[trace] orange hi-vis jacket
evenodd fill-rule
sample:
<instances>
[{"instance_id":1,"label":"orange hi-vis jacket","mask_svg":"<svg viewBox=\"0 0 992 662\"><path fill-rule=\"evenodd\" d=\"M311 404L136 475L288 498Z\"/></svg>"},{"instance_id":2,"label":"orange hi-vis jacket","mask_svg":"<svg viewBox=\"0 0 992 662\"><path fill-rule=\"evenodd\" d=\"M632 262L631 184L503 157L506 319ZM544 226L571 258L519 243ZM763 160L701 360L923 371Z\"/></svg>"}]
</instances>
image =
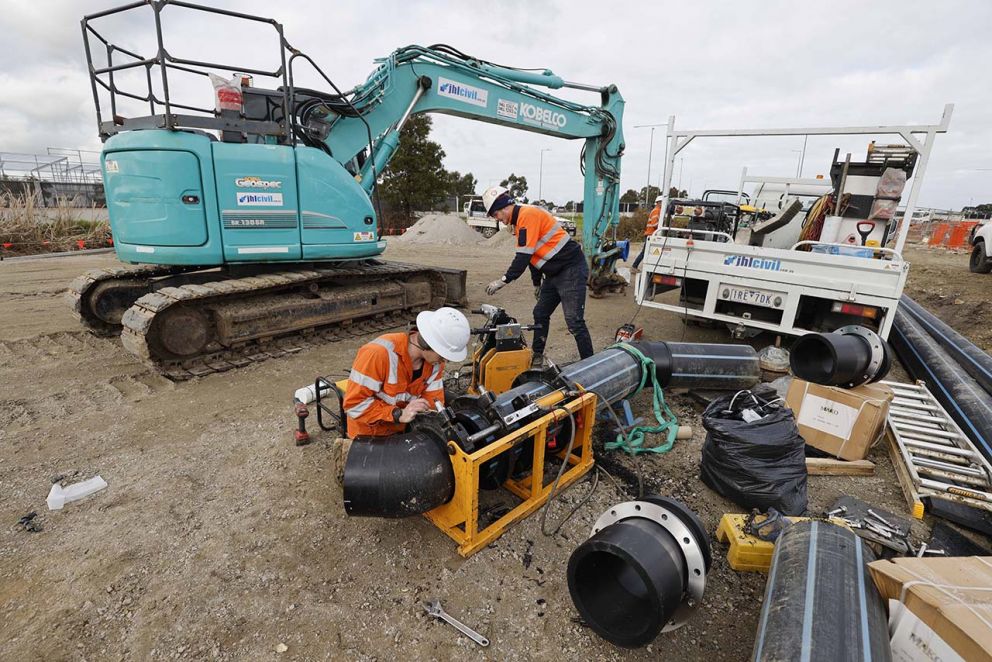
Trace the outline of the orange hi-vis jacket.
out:
<instances>
[{"instance_id":1,"label":"orange hi-vis jacket","mask_svg":"<svg viewBox=\"0 0 992 662\"><path fill-rule=\"evenodd\" d=\"M347 433L350 438L361 436L385 436L402 432L407 424L396 422L393 417L394 407L402 408L415 398L423 398L434 406L437 401L444 405L443 378L444 362L432 365L424 361L419 378L413 379L414 368L409 352L409 333L401 332L384 335L362 346L357 353L350 373L343 404L347 420Z\"/></svg>"},{"instance_id":2,"label":"orange hi-vis jacket","mask_svg":"<svg viewBox=\"0 0 992 662\"><path fill-rule=\"evenodd\" d=\"M648 218L644 235L646 237L652 235L657 229L659 224L661 207L660 204L654 207L650 213Z\"/></svg>"},{"instance_id":3,"label":"orange hi-vis jacket","mask_svg":"<svg viewBox=\"0 0 992 662\"><path fill-rule=\"evenodd\" d=\"M530 265L539 269L565 247L571 238L551 214L539 208L528 205L518 205L515 210L516 216L514 227L514 233L518 239L516 252L530 255Z\"/></svg>"}]
</instances>

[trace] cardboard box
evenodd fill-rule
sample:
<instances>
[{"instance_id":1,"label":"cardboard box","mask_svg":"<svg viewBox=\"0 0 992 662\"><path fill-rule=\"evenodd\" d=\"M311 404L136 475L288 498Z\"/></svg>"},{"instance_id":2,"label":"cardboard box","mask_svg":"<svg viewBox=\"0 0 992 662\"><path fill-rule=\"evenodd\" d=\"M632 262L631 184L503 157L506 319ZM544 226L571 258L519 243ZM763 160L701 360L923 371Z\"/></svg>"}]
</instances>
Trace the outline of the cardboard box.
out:
<instances>
[{"instance_id":1,"label":"cardboard box","mask_svg":"<svg viewBox=\"0 0 992 662\"><path fill-rule=\"evenodd\" d=\"M992 661L992 557L953 557L949 558L902 558L869 563L871 576L884 599L900 601L956 653L969 662Z\"/></svg>"},{"instance_id":2,"label":"cardboard box","mask_svg":"<svg viewBox=\"0 0 992 662\"><path fill-rule=\"evenodd\" d=\"M895 600L888 600L890 641L893 662L931 662L935 660L942 662L967 662L933 630L902 604Z\"/></svg>"},{"instance_id":3,"label":"cardboard box","mask_svg":"<svg viewBox=\"0 0 992 662\"><path fill-rule=\"evenodd\" d=\"M871 447L882 435L893 392L889 387L879 384L871 384L849 389L815 384L794 378L788 390L786 401L794 413L800 433L807 444L843 460L863 460Z\"/></svg>"}]
</instances>

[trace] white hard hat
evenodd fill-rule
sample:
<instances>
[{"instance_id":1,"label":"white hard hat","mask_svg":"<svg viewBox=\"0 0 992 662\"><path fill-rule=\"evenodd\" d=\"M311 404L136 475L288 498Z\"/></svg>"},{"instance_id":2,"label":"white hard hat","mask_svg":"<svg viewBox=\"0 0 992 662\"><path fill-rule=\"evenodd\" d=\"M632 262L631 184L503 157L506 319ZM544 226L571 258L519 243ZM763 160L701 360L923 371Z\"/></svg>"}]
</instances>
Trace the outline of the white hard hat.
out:
<instances>
[{"instance_id":1,"label":"white hard hat","mask_svg":"<svg viewBox=\"0 0 992 662\"><path fill-rule=\"evenodd\" d=\"M505 187L499 186L495 186L487 189L482 196L483 205L487 214L492 214L494 204L498 200L502 203L506 203L509 196L509 192ZM497 209L507 205L501 204ZM501 196L507 196L501 200ZM510 201L512 204L512 197Z\"/></svg>"},{"instance_id":2,"label":"white hard hat","mask_svg":"<svg viewBox=\"0 0 992 662\"><path fill-rule=\"evenodd\" d=\"M654 202L657 204L663 201L663 197L664 196L660 195L656 197Z\"/></svg>"},{"instance_id":3,"label":"white hard hat","mask_svg":"<svg viewBox=\"0 0 992 662\"><path fill-rule=\"evenodd\" d=\"M470 338L470 324L466 317L458 310L448 307L442 307L435 311L423 311L418 314L416 320L416 327L423 339L430 348L446 360L456 362L464 360L467 354L467 348Z\"/></svg>"}]
</instances>

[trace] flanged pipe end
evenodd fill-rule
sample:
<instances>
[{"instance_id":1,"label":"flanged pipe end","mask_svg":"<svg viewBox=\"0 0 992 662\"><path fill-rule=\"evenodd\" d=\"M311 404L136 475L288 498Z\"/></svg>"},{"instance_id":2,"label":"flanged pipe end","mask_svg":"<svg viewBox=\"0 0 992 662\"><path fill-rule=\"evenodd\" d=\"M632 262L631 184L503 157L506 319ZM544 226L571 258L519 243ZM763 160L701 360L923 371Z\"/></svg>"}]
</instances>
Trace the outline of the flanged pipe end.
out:
<instances>
[{"instance_id":1,"label":"flanged pipe end","mask_svg":"<svg viewBox=\"0 0 992 662\"><path fill-rule=\"evenodd\" d=\"M701 524L682 503L662 497L649 497L644 500L619 504L604 513L594 525L592 536L575 550L569 560L567 571L569 590L577 611L588 625L603 638L618 646L633 648L643 646L654 640L660 632L679 628L702 598L709 559L708 543Z\"/></svg>"},{"instance_id":2,"label":"flanged pipe end","mask_svg":"<svg viewBox=\"0 0 992 662\"><path fill-rule=\"evenodd\" d=\"M799 378L812 383L850 388L877 381L884 378L891 366L891 352L883 339L872 330L858 325L850 325L836 330L831 333L807 333L794 342L790 354L790 366L794 375Z\"/></svg>"}]
</instances>

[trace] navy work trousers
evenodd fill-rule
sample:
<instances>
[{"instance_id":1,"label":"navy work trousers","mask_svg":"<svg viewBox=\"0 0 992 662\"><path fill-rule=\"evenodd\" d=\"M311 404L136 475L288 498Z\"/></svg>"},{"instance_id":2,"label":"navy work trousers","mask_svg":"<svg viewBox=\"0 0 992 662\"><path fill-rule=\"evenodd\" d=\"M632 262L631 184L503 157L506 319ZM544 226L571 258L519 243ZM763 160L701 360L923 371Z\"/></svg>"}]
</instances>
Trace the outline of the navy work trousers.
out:
<instances>
[{"instance_id":1,"label":"navy work trousers","mask_svg":"<svg viewBox=\"0 0 992 662\"><path fill-rule=\"evenodd\" d=\"M532 347L535 354L543 354L547 339L551 316L560 304L563 310L568 331L574 338L581 358L587 358L594 353L591 337L584 318L588 273L588 268L584 259L562 269L552 277L545 275L533 313L534 323L540 327L534 331Z\"/></svg>"}]
</instances>

